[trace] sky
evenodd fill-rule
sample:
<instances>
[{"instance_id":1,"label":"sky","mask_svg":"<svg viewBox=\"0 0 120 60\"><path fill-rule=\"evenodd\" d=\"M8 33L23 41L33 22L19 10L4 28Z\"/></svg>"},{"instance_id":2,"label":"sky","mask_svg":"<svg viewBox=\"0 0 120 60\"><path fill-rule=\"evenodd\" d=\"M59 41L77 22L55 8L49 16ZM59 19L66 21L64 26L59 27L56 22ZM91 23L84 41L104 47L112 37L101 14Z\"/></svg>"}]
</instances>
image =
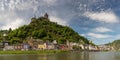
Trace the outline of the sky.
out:
<instances>
[{"instance_id":1,"label":"sky","mask_svg":"<svg viewBox=\"0 0 120 60\"><path fill-rule=\"evenodd\" d=\"M120 0L0 0L0 30L5 30L10 28L14 29L19 28L17 27L27 24L31 23L30 22L32 17L39 17L44 15L44 13L48 13L50 21L55 22L56 22L61 25L66 26L68 26L72 28L81 35L87 38L92 41L96 44L98 45L108 43L118 39L120 39L120 27L119 29L120 23Z\"/></svg>"}]
</instances>

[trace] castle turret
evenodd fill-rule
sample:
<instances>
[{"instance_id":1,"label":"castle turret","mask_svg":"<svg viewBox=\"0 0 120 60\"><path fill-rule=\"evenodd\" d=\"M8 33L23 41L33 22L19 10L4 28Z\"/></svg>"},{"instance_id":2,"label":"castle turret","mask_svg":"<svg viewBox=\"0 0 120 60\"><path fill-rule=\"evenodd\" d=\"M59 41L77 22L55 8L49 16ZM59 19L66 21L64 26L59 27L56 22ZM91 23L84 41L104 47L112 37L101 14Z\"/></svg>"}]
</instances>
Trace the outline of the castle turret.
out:
<instances>
[{"instance_id":1,"label":"castle turret","mask_svg":"<svg viewBox=\"0 0 120 60\"><path fill-rule=\"evenodd\" d=\"M46 12L44 15L44 18L48 18L49 16Z\"/></svg>"}]
</instances>

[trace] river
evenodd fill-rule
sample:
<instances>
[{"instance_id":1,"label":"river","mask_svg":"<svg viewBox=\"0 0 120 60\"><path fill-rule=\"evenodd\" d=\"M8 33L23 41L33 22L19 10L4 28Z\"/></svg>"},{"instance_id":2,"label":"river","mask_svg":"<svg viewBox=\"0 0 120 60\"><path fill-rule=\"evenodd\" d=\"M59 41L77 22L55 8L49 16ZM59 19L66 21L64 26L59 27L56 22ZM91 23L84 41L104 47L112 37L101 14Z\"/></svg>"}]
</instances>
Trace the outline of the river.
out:
<instances>
[{"instance_id":1,"label":"river","mask_svg":"<svg viewBox=\"0 0 120 60\"><path fill-rule=\"evenodd\" d=\"M69 53L64 53L50 54L44 54L38 55L30 54L32 55L28 54L29 55L25 54L21 54L23 55L17 54L19 55L15 54L17 55L6 54L0 55L0 60L120 60L120 52L71 52Z\"/></svg>"}]
</instances>

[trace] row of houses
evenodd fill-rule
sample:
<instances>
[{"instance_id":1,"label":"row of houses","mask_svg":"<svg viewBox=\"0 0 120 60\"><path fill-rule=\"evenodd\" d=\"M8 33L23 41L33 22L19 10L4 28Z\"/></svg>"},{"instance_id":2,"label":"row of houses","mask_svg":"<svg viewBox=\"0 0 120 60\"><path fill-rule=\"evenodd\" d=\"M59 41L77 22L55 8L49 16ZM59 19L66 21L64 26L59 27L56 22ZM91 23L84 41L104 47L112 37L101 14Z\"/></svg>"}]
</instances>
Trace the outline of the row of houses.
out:
<instances>
[{"instance_id":1,"label":"row of houses","mask_svg":"<svg viewBox=\"0 0 120 60\"><path fill-rule=\"evenodd\" d=\"M0 46L3 46L0 48L4 48L1 50L5 50L3 51L8 50L54 50L52 49L56 50L58 49L65 50L72 50L72 45L71 43L69 47L67 44L58 44L56 40L55 40L52 42L51 43L48 39L46 42L43 42L43 40L37 39L32 39L27 42L21 43L23 44L10 45L9 42L4 42L0 43L1 45ZM70 47L71 47L71 48L70 49Z\"/></svg>"},{"instance_id":2,"label":"row of houses","mask_svg":"<svg viewBox=\"0 0 120 60\"><path fill-rule=\"evenodd\" d=\"M3 51L10 50L29 50L29 45L25 44L26 45L19 44L21 45L6 45L3 49Z\"/></svg>"},{"instance_id":3,"label":"row of houses","mask_svg":"<svg viewBox=\"0 0 120 60\"><path fill-rule=\"evenodd\" d=\"M89 50L94 51L114 51L114 48L112 46L100 45L97 46L89 45Z\"/></svg>"},{"instance_id":4,"label":"row of houses","mask_svg":"<svg viewBox=\"0 0 120 60\"><path fill-rule=\"evenodd\" d=\"M10 45L8 44L10 43L6 42L3 44L4 46L3 50L5 51L6 50L74 50L74 48L72 47L76 46L83 50L86 49L88 49L88 45L85 45L73 42L66 41L66 44L58 44L56 40L55 40L52 42L51 43L48 39L46 42L42 42L44 41L39 39L35 39L33 40L29 40L28 42L20 44L14 45Z\"/></svg>"},{"instance_id":5,"label":"row of houses","mask_svg":"<svg viewBox=\"0 0 120 60\"><path fill-rule=\"evenodd\" d=\"M99 47L99 50L103 51L104 50L109 51L113 51L115 49L111 46L101 45L97 46Z\"/></svg>"},{"instance_id":6,"label":"row of houses","mask_svg":"<svg viewBox=\"0 0 120 60\"><path fill-rule=\"evenodd\" d=\"M108 50L110 50L108 46L107 48L102 46L103 47L90 45L86 44L82 44L73 42L66 41L66 44L58 44L56 40L55 40L51 42L48 40L45 42L42 41L44 40L36 39L31 39L29 40L27 41L29 42L25 42L21 44L11 45L9 45L9 42L4 42L1 44L0 42L0 47L1 45L3 49L1 49L5 51L6 50L59 50L57 49L62 50L74 50L74 48L72 47L76 46L82 50L105 50L105 48Z\"/></svg>"}]
</instances>

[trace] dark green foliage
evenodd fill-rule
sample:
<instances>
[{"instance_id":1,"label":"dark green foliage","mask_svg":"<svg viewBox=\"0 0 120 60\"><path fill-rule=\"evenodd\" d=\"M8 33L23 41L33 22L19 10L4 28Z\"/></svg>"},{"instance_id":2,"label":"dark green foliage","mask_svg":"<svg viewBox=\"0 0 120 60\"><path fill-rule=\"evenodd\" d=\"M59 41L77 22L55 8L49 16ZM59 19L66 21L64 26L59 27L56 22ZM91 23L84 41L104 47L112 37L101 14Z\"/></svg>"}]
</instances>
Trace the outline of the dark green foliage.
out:
<instances>
[{"instance_id":1,"label":"dark green foliage","mask_svg":"<svg viewBox=\"0 0 120 60\"><path fill-rule=\"evenodd\" d=\"M116 50L120 50L120 40L116 40L111 43L106 44L106 45L111 46Z\"/></svg>"},{"instance_id":2,"label":"dark green foliage","mask_svg":"<svg viewBox=\"0 0 120 60\"><path fill-rule=\"evenodd\" d=\"M73 46L73 49L76 50L81 50L82 48L78 46Z\"/></svg>"},{"instance_id":3,"label":"dark green foliage","mask_svg":"<svg viewBox=\"0 0 120 60\"><path fill-rule=\"evenodd\" d=\"M9 36L5 36L3 35L9 33L9 31L7 30L1 30L0 33L0 41L1 43L4 39L5 41L5 37L8 39L7 37Z\"/></svg>"},{"instance_id":4,"label":"dark green foliage","mask_svg":"<svg viewBox=\"0 0 120 60\"><path fill-rule=\"evenodd\" d=\"M79 42L81 40L85 43L87 43L88 45L89 41L87 39L82 36L81 36L72 29L67 26L63 26L56 24L58 23L50 22L48 18L41 17L39 18L32 18L30 23L29 25L25 25L20 27L19 28L12 31L10 30L9 34L8 32L8 37L11 42L11 43L15 43L15 42L19 43L24 40L25 40L29 37L33 37L35 39L41 39L45 41L47 40L54 41L52 40L57 40L59 44L60 43L65 43L66 41L67 40L75 42Z\"/></svg>"}]
</instances>

